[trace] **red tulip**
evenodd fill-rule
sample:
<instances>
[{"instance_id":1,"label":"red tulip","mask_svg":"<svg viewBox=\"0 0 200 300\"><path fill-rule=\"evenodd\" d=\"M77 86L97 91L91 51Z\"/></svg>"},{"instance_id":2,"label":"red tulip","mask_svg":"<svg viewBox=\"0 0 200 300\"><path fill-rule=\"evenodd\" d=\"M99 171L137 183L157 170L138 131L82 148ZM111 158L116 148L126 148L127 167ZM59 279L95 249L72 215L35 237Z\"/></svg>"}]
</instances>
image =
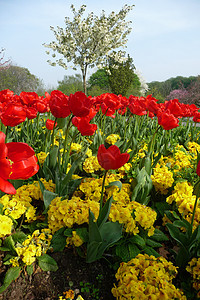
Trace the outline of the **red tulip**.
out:
<instances>
[{"instance_id":1,"label":"red tulip","mask_svg":"<svg viewBox=\"0 0 200 300\"><path fill-rule=\"evenodd\" d=\"M200 175L200 159L199 162L198 161L196 172L199 177Z\"/></svg>"},{"instance_id":2,"label":"red tulip","mask_svg":"<svg viewBox=\"0 0 200 300\"><path fill-rule=\"evenodd\" d=\"M69 104L69 97L60 91L56 90L55 90L51 92L51 97L49 101L49 104L51 112L54 116L54 117L59 118L65 118L70 115Z\"/></svg>"},{"instance_id":3,"label":"red tulip","mask_svg":"<svg viewBox=\"0 0 200 300\"><path fill-rule=\"evenodd\" d=\"M5 134L2 132L0 132L0 190L6 193L15 195L16 191L12 184L8 181L9 179L13 180L20 179L27 179L31 177L37 173L39 169L39 167L37 163L37 159L34 151L30 146L25 143L15 142L5 143Z\"/></svg>"},{"instance_id":4,"label":"red tulip","mask_svg":"<svg viewBox=\"0 0 200 300\"><path fill-rule=\"evenodd\" d=\"M127 153L122 153L121 155L119 148L115 145L110 146L107 150L103 144L101 145L100 145L98 150L97 157L99 163L102 168L106 170L114 169L118 169L128 162L130 155Z\"/></svg>"},{"instance_id":5,"label":"red tulip","mask_svg":"<svg viewBox=\"0 0 200 300\"><path fill-rule=\"evenodd\" d=\"M164 130L170 130L174 128L179 126L179 120L172 114L171 114L168 110L163 112L158 115L158 124L162 126Z\"/></svg>"},{"instance_id":6,"label":"red tulip","mask_svg":"<svg viewBox=\"0 0 200 300\"><path fill-rule=\"evenodd\" d=\"M180 103L178 99L175 99L167 101L165 105L167 111L168 109L172 115L173 114L176 117L182 117L183 115L183 108L184 104Z\"/></svg>"},{"instance_id":7,"label":"red tulip","mask_svg":"<svg viewBox=\"0 0 200 300\"><path fill-rule=\"evenodd\" d=\"M54 125L55 122L55 127L57 126L57 121L56 124L55 121L48 119L47 118L46 124L46 128L49 130L53 130Z\"/></svg>"},{"instance_id":8,"label":"red tulip","mask_svg":"<svg viewBox=\"0 0 200 300\"><path fill-rule=\"evenodd\" d=\"M38 111L33 107L27 107L26 110L26 115L28 119L33 119L37 117L37 115Z\"/></svg>"},{"instance_id":9,"label":"red tulip","mask_svg":"<svg viewBox=\"0 0 200 300\"><path fill-rule=\"evenodd\" d=\"M79 91L74 94L70 94L69 99L69 108L73 115L77 117L85 117L89 114L91 106L92 106L92 102L91 101L83 92Z\"/></svg>"},{"instance_id":10,"label":"red tulip","mask_svg":"<svg viewBox=\"0 0 200 300\"><path fill-rule=\"evenodd\" d=\"M13 103L9 103L4 107L0 117L2 122L5 126L9 126L13 127L25 121L26 117L26 112L23 107L22 105L18 105Z\"/></svg>"},{"instance_id":11,"label":"red tulip","mask_svg":"<svg viewBox=\"0 0 200 300\"><path fill-rule=\"evenodd\" d=\"M83 137L84 136L90 136L94 134L97 129L97 125L96 124L92 124L88 123L90 122L89 118L85 117L86 118L82 118L74 117L72 120L72 124L77 127L77 128Z\"/></svg>"}]
</instances>

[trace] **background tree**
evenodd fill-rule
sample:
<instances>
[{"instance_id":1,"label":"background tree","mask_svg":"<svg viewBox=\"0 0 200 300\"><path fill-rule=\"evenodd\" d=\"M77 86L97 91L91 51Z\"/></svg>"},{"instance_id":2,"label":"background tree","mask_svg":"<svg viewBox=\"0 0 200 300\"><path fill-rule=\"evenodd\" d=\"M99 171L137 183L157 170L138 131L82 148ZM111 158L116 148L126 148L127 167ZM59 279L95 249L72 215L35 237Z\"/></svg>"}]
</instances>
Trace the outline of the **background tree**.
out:
<instances>
[{"instance_id":1,"label":"background tree","mask_svg":"<svg viewBox=\"0 0 200 300\"><path fill-rule=\"evenodd\" d=\"M96 66L101 68L106 62L109 57L113 57L115 61L122 62L124 58L124 52L122 51L115 52L114 50L125 46L127 42L127 36L131 31L129 25L132 21L125 21L128 12L134 7L126 5L117 13L113 12L107 16L103 10L100 17L96 16L91 12L86 18L82 18L86 8L86 5L82 5L77 12L72 4L71 6L72 12L74 16L72 21L67 16L65 19L65 29L57 26L57 31L51 26L50 28L53 32L58 42L54 41L48 44L44 44L45 47L49 48L53 51L52 58L56 57L55 51L56 52L65 58L60 58L53 62L50 60L47 61L53 66L58 65L67 69L68 68L67 64L72 61L73 65L73 69L76 70L78 66L81 70L83 81L84 92L86 93L86 77L88 69ZM51 54L48 50L46 53Z\"/></svg>"},{"instance_id":2,"label":"background tree","mask_svg":"<svg viewBox=\"0 0 200 300\"><path fill-rule=\"evenodd\" d=\"M103 69L99 69L89 77L88 84L89 88L91 88L95 86L99 86L101 88L105 89L109 89L109 77L108 73L104 67Z\"/></svg>"},{"instance_id":3,"label":"background tree","mask_svg":"<svg viewBox=\"0 0 200 300\"><path fill-rule=\"evenodd\" d=\"M43 82L38 78L35 75L31 74L27 68L20 67L18 66L11 65L7 68L4 68L0 69L0 90L7 89L8 89L12 90L15 94L19 94L23 91L29 92L33 91L42 93L44 91Z\"/></svg>"},{"instance_id":4,"label":"background tree","mask_svg":"<svg viewBox=\"0 0 200 300\"><path fill-rule=\"evenodd\" d=\"M117 95L122 94L120 95L125 96L127 92L134 80L135 75L134 72L135 66L134 66L132 58L128 55L128 57L125 61L121 63L117 62L112 58L111 57L108 61L108 68L109 74L108 79L109 77L109 84L111 88L112 93L116 94Z\"/></svg>"},{"instance_id":5,"label":"background tree","mask_svg":"<svg viewBox=\"0 0 200 300\"><path fill-rule=\"evenodd\" d=\"M192 104L193 103L199 107L200 107L200 75L196 77L196 80L191 82L187 89L187 95L184 97L183 102L188 104Z\"/></svg>"},{"instance_id":6,"label":"background tree","mask_svg":"<svg viewBox=\"0 0 200 300\"><path fill-rule=\"evenodd\" d=\"M75 74L75 76L72 75L64 76L64 79L62 81L58 81L58 85L57 89L61 91L65 94L68 95L73 94L78 91L83 91L83 89L82 78L80 74Z\"/></svg>"},{"instance_id":7,"label":"background tree","mask_svg":"<svg viewBox=\"0 0 200 300\"><path fill-rule=\"evenodd\" d=\"M171 92L175 90L181 90L181 95L180 95L182 98L183 91L188 90L191 85L197 81L197 76L193 76L187 77L178 76L174 78L170 78L163 82L155 81L148 83L148 87L149 87L148 93L153 95L156 98L162 101L163 101L167 98L168 99ZM173 96L175 94L172 94L172 98Z\"/></svg>"},{"instance_id":8,"label":"background tree","mask_svg":"<svg viewBox=\"0 0 200 300\"><path fill-rule=\"evenodd\" d=\"M134 73L133 80L131 84L126 93L126 97L129 97L130 95L139 96L137 97L141 96L141 83L139 78L137 74Z\"/></svg>"}]
</instances>

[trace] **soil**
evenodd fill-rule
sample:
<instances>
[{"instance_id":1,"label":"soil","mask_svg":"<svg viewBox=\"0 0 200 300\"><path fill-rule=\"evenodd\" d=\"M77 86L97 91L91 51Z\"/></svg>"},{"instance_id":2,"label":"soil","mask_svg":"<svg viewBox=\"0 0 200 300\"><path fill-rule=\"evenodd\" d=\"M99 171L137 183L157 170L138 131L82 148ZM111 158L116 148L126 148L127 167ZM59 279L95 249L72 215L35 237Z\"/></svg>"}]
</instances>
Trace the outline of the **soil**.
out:
<instances>
[{"instance_id":1,"label":"soil","mask_svg":"<svg viewBox=\"0 0 200 300\"><path fill-rule=\"evenodd\" d=\"M58 270L55 272L44 272L38 267L33 274L34 275L29 276L23 272L18 279L13 282L0 296L0 300L51 300L55 299L58 300L61 295L67 290L72 289L76 293L75 300L78 293L82 296L84 300L93 300L97 299L104 300L110 300L115 299L112 294L111 290L115 281L114 275L114 271L105 259L100 260L89 264L72 249L65 249L64 251L51 254L51 255L56 261L58 265ZM0 286L4 274L5 271L0 274Z\"/></svg>"}]
</instances>

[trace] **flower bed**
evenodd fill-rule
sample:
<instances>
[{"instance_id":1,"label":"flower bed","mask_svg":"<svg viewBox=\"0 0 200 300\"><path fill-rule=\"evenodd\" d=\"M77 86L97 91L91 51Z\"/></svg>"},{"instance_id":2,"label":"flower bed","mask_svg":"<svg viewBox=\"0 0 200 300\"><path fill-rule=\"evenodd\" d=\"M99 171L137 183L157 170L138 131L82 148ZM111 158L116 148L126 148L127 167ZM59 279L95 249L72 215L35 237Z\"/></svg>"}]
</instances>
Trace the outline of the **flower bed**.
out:
<instances>
[{"instance_id":1,"label":"flower bed","mask_svg":"<svg viewBox=\"0 0 200 300\"><path fill-rule=\"evenodd\" d=\"M68 96L57 90L42 97L34 93L22 92L19 96L8 90L2 90L0 94L0 191L0 250L2 254L3 271L1 275L0 293L4 293L12 282L22 274L33 276L38 268L44 271L57 272L58 266L54 254L70 249L77 252L90 265L104 259L113 267L113 273L117 275L112 290L113 297L118 299L197 299L200 295L200 288L198 267L200 254L199 197L200 174L199 151L199 129L196 125L200 120L200 114L196 106L182 104L176 99L160 103L150 95L146 97L124 97L111 94L103 94L97 97L88 97L80 91ZM66 286L62 297L55 294L54 299L81 299L84 295L84 288L78 292Z\"/></svg>"}]
</instances>

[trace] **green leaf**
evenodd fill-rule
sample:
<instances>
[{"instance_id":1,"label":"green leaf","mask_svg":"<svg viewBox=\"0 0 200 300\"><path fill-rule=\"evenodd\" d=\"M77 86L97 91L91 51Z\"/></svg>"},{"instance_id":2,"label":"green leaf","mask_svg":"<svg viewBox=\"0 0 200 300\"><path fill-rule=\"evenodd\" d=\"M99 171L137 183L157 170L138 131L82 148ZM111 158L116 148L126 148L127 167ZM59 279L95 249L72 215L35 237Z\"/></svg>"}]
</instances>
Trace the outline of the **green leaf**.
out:
<instances>
[{"instance_id":1,"label":"green leaf","mask_svg":"<svg viewBox=\"0 0 200 300\"><path fill-rule=\"evenodd\" d=\"M55 233L52 238L51 243L52 248L53 246L53 250L54 252L63 251L66 245L66 236L64 235L65 233L65 228L63 227L61 228L57 231Z\"/></svg>"},{"instance_id":2,"label":"green leaf","mask_svg":"<svg viewBox=\"0 0 200 300\"><path fill-rule=\"evenodd\" d=\"M187 229L188 231L191 227L191 225L188 221L184 220L176 220L173 222L173 226L174 225L179 228L183 227Z\"/></svg>"},{"instance_id":3,"label":"green leaf","mask_svg":"<svg viewBox=\"0 0 200 300\"><path fill-rule=\"evenodd\" d=\"M13 252L11 253L16 253L15 248L15 243L11 235L7 237L4 242L4 247L9 249L9 251Z\"/></svg>"},{"instance_id":4,"label":"green leaf","mask_svg":"<svg viewBox=\"0 0 200 300\"><path fill-rule=\"evenodd\" d=\"M57 146L53 146L55 147L50 151L48 157L49 155L49 166L48 164L49 169L53 170L53 168L54 170L57 164L58 151L58 147Z\"/></svg>"},{"instance_id":5,"label":"green leaf","mask_svg":"<svg viewBox=\"0 0 200 300\"><path fill-rule=\"evenodd\" d=\"M90 242L94 241L98 242L102 242L101 233L100 235L99 229L96 222L94 222L94 216L93 212L89 209L89 240Z\"/></svg>"},{"instance_id":6,"label":"green leaf","mask_svg":"<svg viewBox=\"0 0 200 300\"><path fill-rule=\"evenodd\" d=\"M57 271L58 267L56 261L50 256L46 254L43 255L38 257L37 256L38 262L38 264L40 268L44 271Z\"/></svg>"},{"instance_id":7,"label":"green leaf","mask_svg":"<svg viewBox=\"0 0 200 300\"><path fill-rule=\"evenodd\" d=\"M151 238L152 239L158 242L168 241L169 240L167 236L161 231L159 229L155 228L154 233L153 237L152 235Z\"/></svg>"},{"instance_id":8,"label":"green leaf","mask_svg":"<svg viewBox=\"0 0 200 300\"><path fill-rule=\"evenodd\" d=\"M60 196L64 196L67 195L69 199L70 197L77 189L80 184L81 184L82 178L77 179L68 181L66 184L63 184L64 180L61 185L62 185L61 188Z\"/></svg>"},{"instance_id":9,"label":"green leaf","mask_svg":"<svg viewBox=\"0 0 200 300\"><path fill-rule=\"evenodd\" d=\"M81 238L84 242L88 242L89 238L88 232L87 228L84 227L80 228L82 227L78 228L77 227L76 232Z\"/></svg>"},{"instance_id":10,"label":"green leaf","mask_svg":"<svg viewBox=\"0 0 200 300\"><path fill-rule=\"evenodd\" d=\"M177 227L172 224L168 223L166 225L172 238L174 239L180 244L184 247L187 247L188 245L188 240L185 234L181 233Z\"/></svg>"},{"instance_id":11,"label":"green leaf","mask_svg":"<svg viewBox=\"0 0 200 300\"><path fill-rule=\"evenodd\" d=\"M97 260L97 253L98 249L102 242L92 241L88 243L87 247L87 251L86 262L89 263L93 262Z\"/></svg>"},{"instance_id":12,"label":"green leaf","mask_svg":"<svg viewBox=\"0 0 200 300\"><path fill-rule=\"evenodd\" d=\"M29 265L27 265L26 269L29 276L33 274L34 269L33 268L33 264Z\"/></svg>"},{"instance_id":13,"label":"green leaf","mask_svg":"<svg viewBox=\"0 0 200 300\"><path fill-rule=\"evenodd\" d=\"M140 249L135 245L131 243L124 243L122 244L117 246L116 249L116 255L120 257L123 262L127 262L134 258L140 253Z\"/></svg>"},{"instance_id":14,"label":"green leaf","mask_svg":"<svg viewBox=\"0 0 200 300\"><path fill-rule=\"evenodd\" d=\"M145 246L145 241L142 237L138 235L135 235L130 238L129 239L129 240L132 244L136 244L142 248Z\"/></svg>"},{"instance_id":15,"label":"green leaf","mask_svg":"<svg viewBox=\"0 0 200 300\"><path fill-rule=\"evenodd\" d=\"M162 247L162 244L158 243L159 242L154 241L151 239L147 238L146 240L146 244L149 246L154 247Z\"/></svg>"},{"instance_id":16,"label":"green leaf","mask_svg":"<svg viewBox=\"0 0 200 300\"><path fill-rule=\"evenodd\" d=\"M3 213L4 207L2 203L0 203L0 215L4 214Z\"/></svg>"},{"instance_id":17,"label":"green leaf","mask_svg":"<svg viewBox=\"0 0 200 300\"><path fill-rule=\"evenodd\" d=\"M68 181L69 182L71 180L72 176L75 172L75 171L83 158L83 154L80 156L74 161L70 169L65 178L62 182L62 186L63 190L64 188ZM62 193L62 188L61 190L61 195Z\"/></svg>"},{"instance_id":18,"label":"green leaf","mask_svg":"<svg viewBox=\"0 0 200 300\"><path fill-rule=\"evenodd\" d=\"M66 230L65 228L64 235L68 237L72 237L72 233L73 229L71 228L67 228Z\"/></svg>"},{"instance_id":19,"label":"green leaf","mask_svg":"<svg viewBox=\"0 0 200 300\"><path fill-rule=\"evenodd\" d=\"M191 258L189 254L189 253L186 248L182 247L181 247L178 252L177 256L176 257L176 263L178 266L179 267L186 267L187 264Z\"/></svg>"},{"instance_id":20,"label":"green leaf","mask_svg":"<svg viewBox=\"0 0 200 300\"><path fill-rule=\"evenodd\" d=\"M3 283L3 284L0 288L0 293L1 293L6 290L6 289L12 282L13 281L17 279L19 277L21 268L19 267L11 267L11 269L10 267L6 273Z\"/></svg>"},{"instance_id":21,"label":"green leaf","mask_svg":"<svg viewBox=\"0 0 200 300\"><path fill-rule=\"evenodd\" d=\"M113 196L111 196L106 202L99 214L97 221L97 224L99 228L105 223L108 218L110 212L110 208L113 200Z\"/></svg>"},{"instance_id":22,"label":"green leaf","mask_svg":"<svg viewBox=\"0 0 200 300\"><path fill-rule=\"evenodd\" d=\"M48 209L50 204L52 203L50 202L58 196L58 194L52 192L45 189L43 192L43 198L45 209L44 213L46 213Z\"/></svg>"},{"instance_id":23,"label":"green leaf","mask_svg":"<svg viewBox=\"0 0 200 300\"><path fill-rule=\"evenodd\" d=\"M171 209L170 205L166 202L162 202L164 201L160 202L156 202L155 205L156 208L161 215L162 216L164 216L165 211L169 211Z\"/></svg>"},{"instance_id":24,"label":"green leaf","mask_svg":"<svg viewBox=\"0 0 200 300\"><path fill-rule=\"evenodd\" d=\"M160 255L156 252L158 251L156 251L152 248L148 246L146 247L145 247L143 251L147 254L150 255L152 255L156 257L160 257Z\"/></svg>"},{"instance_id":25,"label":"green leaf","mask_svg":"<svg viewBox=\"0 0 200 300\"><path fill-rule=\"evenodd\" d=\"M110 182L109 185L108 185L104 188L108 188L112 186L115 186L119 188L119 193L121 191L122 187L122 182L120 181L113 181L115 182Z\"/></svg>"},{"instance_id":26,"label":"green leaf","mask_svg":"<svg viewBox=\"0 0 200 300\"><path fill-rule=\"evenodd\" d=\"M100 228L100 232L102 239L102 249L99 249L100 253L103 249L103 247L107 247L106 248L115 243L122 237L122 225L117 222L113 222L109 221L111 222L107 222Z\"/></svg>"},{"instance_id":27,"label":"green leaf","mask_svg":"<svg viewBox=\"0 0 200 300\"><path fill-rule=\"evenodd\" d=\"M24 232L20 231L15 232L17 233L12 234L12 238L15 244L16 243L18 242L22 244L27 238L27 236Z\"/></svg>"}]
</instances>

